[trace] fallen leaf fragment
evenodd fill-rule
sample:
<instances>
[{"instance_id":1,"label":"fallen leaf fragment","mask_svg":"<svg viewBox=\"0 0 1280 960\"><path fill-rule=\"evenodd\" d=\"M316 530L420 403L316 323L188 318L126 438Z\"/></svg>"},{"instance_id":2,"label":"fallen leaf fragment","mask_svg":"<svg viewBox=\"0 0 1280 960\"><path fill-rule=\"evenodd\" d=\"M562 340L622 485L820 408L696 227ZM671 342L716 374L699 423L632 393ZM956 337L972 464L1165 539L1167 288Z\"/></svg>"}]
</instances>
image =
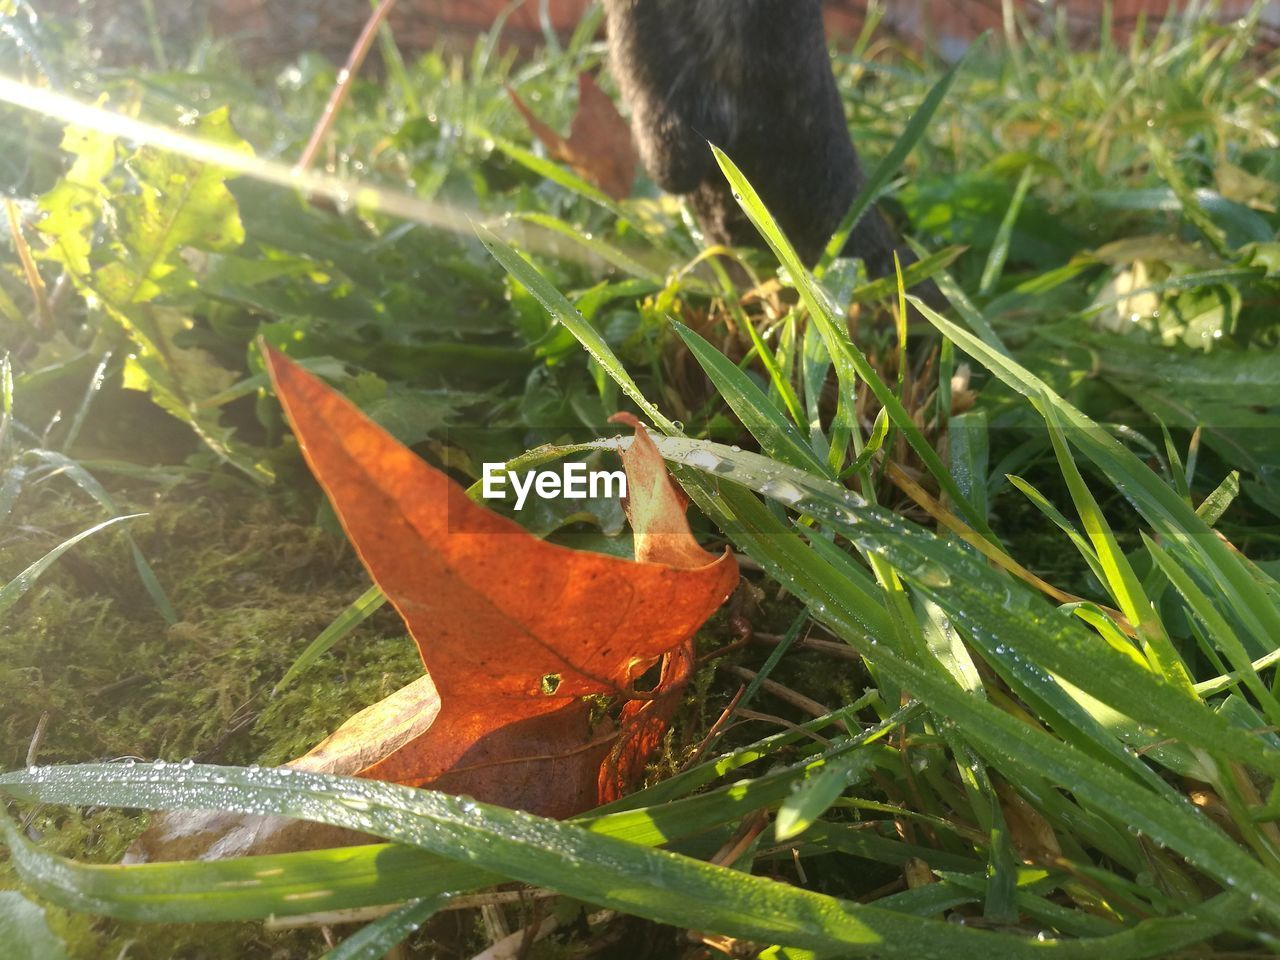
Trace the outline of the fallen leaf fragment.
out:
<instances>
[{"instance_id":1,"label":"fallen leaf fragment","mask_svg":"<svg viewBox=\"0 0 1280 960\"><path fill-rule=\"evenodd\" d=\"M373 424L349 400L268 347L267 366L307 459L367 569L403 617L420 651L427 674L355 716L290 767L431 787L554 817L566 817L617 797L633 784L660 741L692 668L692 634L735 588L739 571L730 551L715 557L696 544L685 518L685 502L668 478L661 456L638 420L622 418L637 431L623 458L630 486L627 507L635 535L637 561L578 551L539 541L514 522L471 501L462 488ZM160 816L127 857L131 861L269 853L353 841L325 828L273 818L181 813ZM602 694L624 701L618 721L593 724L591 698ZM665 655L659 684L649 693L636 693L634 683Z\"/></svg>"},{"instance_id":2,"label":"fallen leaf fragment","mask_svg":"<svg viewBox=\"0 0 1280 960\"><path fill-rule=\"evenodd\" d=\"M554 160L564 163L615 200L623 199L630 195L636 169L636 158L629 126L619 113L611 100L588 73L580 73L579 78L579 104L567 139L538 118L512 89L508 88L509 95L534 135L543 143Z\"/></svg>"}]
</instances>

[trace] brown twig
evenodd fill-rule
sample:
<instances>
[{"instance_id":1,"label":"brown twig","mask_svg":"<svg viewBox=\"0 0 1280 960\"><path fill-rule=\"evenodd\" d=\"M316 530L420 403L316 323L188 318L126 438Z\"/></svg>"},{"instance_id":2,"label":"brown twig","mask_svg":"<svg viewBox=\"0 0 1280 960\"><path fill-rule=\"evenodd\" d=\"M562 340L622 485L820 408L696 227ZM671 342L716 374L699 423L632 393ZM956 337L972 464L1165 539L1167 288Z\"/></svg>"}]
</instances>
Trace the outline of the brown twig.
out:
<instances>
[{"instance_id":1,"label":"brown twig","mask_svg":"<svg viewBox=\"0 0 1280 960\"><path fill-rule=\"evenodd\" d=\"M798 638L792 645L791 650L805 650L855 662L861 660L861 654L854 648L842 642L831 641L812 638ZM752 641L777 646L783 639L782 635L757 633L752 637Z\"/></svg>"},{"instance_id":2,"label":"brown twig","mask_svg":"<svg viewBox=\"0 0 1280 960\"><path fill-rule=\"evenodd\" d=\"M21 219L18 205L11 199L6 199L5 206L12 241L35 304L37 319L36 330L41 331L52 331L54 322L46 292L46 288L21 228Z\"/></svg>"},{"instance_id":3,"label":"brown twig","mask_svg":"<svg viewBox=\"0 0 1280 960\"><path fill-rule=\"evenodd\" d=\"M351 85L365 60L377 31L395 4L396 0L382 0L367 20L348 57L346 64L339 73L329 99L320 118L313 129L311 136L295 166L296 171L304 171L311 167L322 143L336 120L337 115L349 95Z\"/></svg>"},{"instance_id":4,"label":"brown twig","mask_svg":"<svg viewBox=\"0 0 1280 960\"><path fill-rule=\"evenodd\" d=\"M698 745L689 760L681 768L686 769L698 763L713 743L717 739L732 716L746 689L745 685L740 685L737 691L730 702L708 731L706 735Z\"/></svg>"},{"instance_id":5,"label":"brown twig","mask_svg":"<svg viewBox=\"0 0 1280 960\"><path fill-rule=\"evenodd\" d=\"M815 718L829 715L832 711L820 703L778 682L765 678L760 684L760 688ZM754 681L757 676L755 672L737 665L723 665L721 669L749 682Z\"/></svg>"},{"instance_id":6,"label":"brown twig","mask_svg":"<svg viewBox=\"0 0 1280 960\"><path fill-rule=\"evenodd\" d=\"M827 747L831 747L832 741L789 720L775 715L739 707L734 713L738 716L748 720L755 720L775 724L793 732L802 734Z\"/></svg>"},{"instance_id":7,"label":"brown twig","mask_svg":"<svg viewBox=\"0 0 1280 960\"><path fill-rule=\"evenodd\" d=\"M42 711L30 741L26 757L26 766L30 767L35 765L45 734L50 715L48 711Z\"/></svg>"}]
</instances>

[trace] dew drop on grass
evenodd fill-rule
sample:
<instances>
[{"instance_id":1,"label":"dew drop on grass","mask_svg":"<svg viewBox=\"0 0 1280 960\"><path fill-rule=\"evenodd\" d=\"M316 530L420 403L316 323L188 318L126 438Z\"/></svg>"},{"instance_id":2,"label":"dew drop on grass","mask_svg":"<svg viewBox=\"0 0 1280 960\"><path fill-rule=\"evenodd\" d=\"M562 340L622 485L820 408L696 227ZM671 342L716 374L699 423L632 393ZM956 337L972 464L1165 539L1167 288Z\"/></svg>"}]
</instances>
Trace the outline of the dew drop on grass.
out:
<instances>
[{"instance_id":1,"label":"dew drop on grass","mask_svg":"<svg viewBox=\"0 0 1280 960\"><path fill-rule=\"evenodd\" d=\"M687 464L705 471L717 471L725 462L718 456L706 450L695 450L687 455L684 459Z\"/></svg>"},{"instance_id":2,"label":"dew drop on grass","mask_svg":"<svg viewBox=\"0 0 1280 960\"><path fill-rule=\"evenodd\" d=\"M804 494L796 485L786 480L771 479L767 481L759 487L760 493L771 498L788 505L794 505L803 499Z\"/></svg>"},{"instance_id":3,"label":"dew drop on grass","mask_svg":"<svg viewBox=\"0 0 1280 960\"><path fill-rule=\"evenodd\" d=\"M188 757L182 760L179 765L180 769L185 770L191 770L195 765L194 758Z\"/></svg>"},{"instance_id":4,"label":"dew drop on grass","mask_svg":"<svg viewBox=\"0 0 1280 960\"><path fill-rule=\"evenodd\" d=\"M167 765L163 759L157 759L152 762L151 766L153 770L160 771L165 769Z\"/></svg>"},{"instance_id":5,"label":"dew drop on grass","mask_svg":"<svg viewBox=\"0 0 1280 960\"><path fill-rule=\"evenodd\" d=\"M932 563L926 563L917 568L914 572L914 576L923 586L935 588L944 588L951 585L951 575L942 567Z\"/></svg>"}]
</instances>

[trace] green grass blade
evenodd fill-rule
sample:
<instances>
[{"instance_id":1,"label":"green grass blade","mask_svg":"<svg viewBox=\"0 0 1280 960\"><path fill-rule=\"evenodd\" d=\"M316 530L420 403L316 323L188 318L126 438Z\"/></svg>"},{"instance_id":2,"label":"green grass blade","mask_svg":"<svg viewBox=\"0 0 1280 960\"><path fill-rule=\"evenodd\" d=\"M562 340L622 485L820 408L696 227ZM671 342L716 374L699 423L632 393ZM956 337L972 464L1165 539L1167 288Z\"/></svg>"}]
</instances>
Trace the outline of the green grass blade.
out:
<instances>
[{"instance_id":1,"label":"green grass blade","mask_svg":"<svg viewBox=\"0 0 1280 960\"><path fill-rule=\"evenodd\" d=\"M1029 166L1024 168L1009 206L998 228L981 276L978 292L980 296L987 297L993 292L1002 274L1008 255L1012 233L1025 198L1031 184L1033 168Z\"/></svg>"},{"instance_id":2,"label":"green grass blade","mask_svg":"<svg viewBox=\"0 0 1280 960\"><path fill-rule=\"evenodd\" d=\"M951 246L942 250L926 254L902 271L904 288L909 289L926 280L934 277L957 260L966 250L961 246ZM854 288L849 295L849 304L863 304L880 302L893 295L898 291L898 280L896 274L877 279Z\"/></svg>"},{"instance_id":3,"label":"green grass blade","mask_svg":"<svg viewBox=\"0 0 1280 960\"><path fill-rule=\"evenodd\" d=\"M1245 896L1232 900L1232 909L1261 909L1269 916L1280 917L1280 889L1272 875L1184 801L1158 796L1148 787L958 688L955 684L882 648L876 653L876 668L921 698L932 709L954 722L973 746L1014 781L1036 782L1044 777L1064 787L1095 808L1176 851ZM716 497L707 496L708 489L694 489L700 506L729 523L735 537L759 563L785 577L791 589L813 609L820 607L829 626L848 641L858 644L859 628L831 607L814 560L789 562L776 548L781 538L749 523L750 518L773 519L767 511L753 511L749 502L723 485ZM1142 948L1160 953L1148 940ZM1131 690L1132 699L1143 695Z\"/></svg>"},{"instance_id":4,"label":"green grass blade","mask_svg":"<svg viewBox=\"0 0 1280 960\"><path fill-rule=\"evenodd\" d=\"M81 541L94 534L117 523L143 516L145 514L134 514L110 519L96 525L66 540L22 571L12 580L0 588L0 618L4 615L27 591L44 572L65 553Z\"/></svg>"},{"instance_id":5,"label":"green grass blade","mask_svg":"<svg viewBox=\"0 0 1280 960\"><path fill-rule=\"evenodd\" d=\"M13 960L66 960L67 956L65 946L49 929L43 908L27 899L17 891L0 891L0 943L4 944L5 955Z\"/></svg>"},{"instance_id":6,"label":"green grass blade","mask_svg":"<svg viewBox=\"0 0 1280 960\"><path fill-rule=\"evenodd\" d=\"M1215 525L1240 493L1240 472L1234 470L1229 472L1223 480L1201 503L1196 509L1196 513L1209 525Z\"/></svg>"},{"instance_id":7,"label":"green grass blade","mask_svg":"<svg viewBox=\"0 0 1280 960\"><path fill-rule=\"evenodd\" d=\"M1060 469L1105 577L1104 581L1121 610L1137 630L1147 659L1171 683L1192 693L1192 682L1139 580L1070 454L1057 412L1051 403L1046 401L1041 406Z\"/></svg>"},{"instance_id":8,"label":"green grass blade","mask_svg":"<svg viewBox=\"0 0 1280 960\"><path fill-rule=\"evenodd\" d=\"M803 782L787 796L778 809L775 824L775 837L780 842L788 841L803 833L829 809L848 787L853 786L866 776L872 757L859 752L827 766Z\"/></svg>"},{"instance_id":9,"label":"green grass blade","mask_svg":"<svg viewBox=\"0 0 1280 960\"><path fill-rule=\"evenodd\" d=\"M554 889L576 899L674 925L817 950L888 957L986 960L991 954L1015 960L1046 955L1046 944L1027 937L995 934L911 917L838 899L591 832L580 827L443 794L363 780L300 772L255 771L201 765L159 771L90 764L76 767L48 768L0 775L0 789L16 797L47 802L171 809L211 809L296 816L384 836L521 881ZM1052 945L1054 957L1089 957L1098 946L1082 943Z\"/></svg>"},{"instance_id":10,"label":"green grass blade","mask_svg":"<svg viewBox=\"0 0 1280 960\"><path fill-rule=\"evenodd\" d=\"M1280 728L1280 702L1257 674L1242 643L1226 619L1220 614L1211 601L1196 585L1192 577L1175 563L1166 551L1144 534L1143 543L1156 564L1177 590L1203 624L1211 641L1223 655L1235 675L1241 678L1245 685L1257 700L1272 725Z\"/></svg>"},{"instance_id":11,"label":"green grass blade","mask_svg":"<svg viewBox=\"0 0 1280 960\"><path fill-rule=\"evenodd\" d=\"M892 390L879 376L866 358L853 344L827 293L807 270L752 186L724 152L713 146L713 152L743 210L793 279L813 321L818 324L827 350L834 363L844 397L854 397L858 379L866 383L879 401L889 412L890 418L964 517L974 528L994 542L996 538L984 520L963 495L938 455Z\"/></svg>"},{"instance_id":12,"label":"green grass blade","mask_svg":"<svg viewBox=\"0 0 1280 960\"><path fill-rule=\"evenodd\" d=\"M1037 509L1055 524L1071 541L1086 562L1093 574L1101 584L1107 582L1106 574L1094 549L1065 515L1060 512L1041 492L1021 477L1008 473L1006 477L1010 484L1026 496Z\"/></svg>"},{"instance_id":13,"label":"green grass blade","mask_svg":"<svg viewBox=\"0 0 1280 960\"><path fill-rule=\"evenodd\" d=\"M557 217L544 213L527 212L518 214L513 218L541 227L567 239L627 275L647 280L661 288L666 282L662 272L642 263L630 254L593 236Z\"/></svg>"},{"instance_id":14,"label":"green grass blade","mask_svg":"<svg viewBox=\"0 0 1280 960\"><path fill-rule=\"evenodd\" d=\"M1170 157L1164 145L1158 138L1150 136L1147 142L1149 154L1158 172L1175 195L1185 217L1205 239L1209 245L1218 255L1229 259L1232 255L1224 232L1207 214L1195 193L1186 182Z\"/></svg>"},{"instance_id":15,"label":"green grass blade","mask_svg":"<svg viewBox=\"0 0 1280 960\"><path fill-rule=\"evenodd\" d=\"M783 462L822 475L828 474L825 465L816 457L794 426L784 418L767 396L735 365L703 338L682 323L672 320L672 325L725 401L770 456Z\"/></svg>"},{"instance_id":16,"label":"green grass blade","mask_svg":"<svg viewBox=\"0 0 1280 960\"><path fill-rule=\"evenodd\" d=\"M272 691L273 695L278 694L295 680L297 676L309 668L325 653L384 605L387 598L376 584L354 601L318 635L313 640L291 665Z\"/></svg>"},{"instance_id":17,"label":"green grass blade","mask_svg":"<svg viewBox=\"0 0 1280 960\"><path fill-rule=\"evenodd\" d=\"M12 510L13 506L22 490L29 469L22 464L18 463L5 470L0 478L0 522L4 522Z\"/></svg>"},{"instance_id":18,"label":"green grass blade","mask_svg":"<svg viewBox=\"0 0 1280 960\"><path fill-rule=\"evenodd\" d=\"M823 276L834 260L839 257L849 237L862 217L877 199L912 150L924 135L930 123L950 89L958 72L965 63L967 52L932 87L890 151L877 165L855 198L827 245L815 271L819 277Z\"/></svg>"},{"instance_id":19,"label":"green grass blade","mask_svg":"<svg viewBox=\"0 0 1280 960\"><path fill-rule=\"evenodd\" d=\"M472 132L477 136L492 139L495 146L505 154L532 172L606 209L620 220L632 226L636 235L642 237L646 235L643 228L633 222L624 208L605 193L569 169L542 157L508 140L477 127Z\"/></svg>"},{"instance_id":20,"label":"green grass blade","mask_svg":"<svg viewBox=\"0 0 1280 960\"><path fill-rule=\"evenodd\" d=\"M502 266L528 289L553 318L570 330L591 356L608 374L654 425L667 434L679 432L673 423L647 400L600 333L578 313L572 305L527 259L482 225L477 225L475 229L482 243Z\"/></svg>"},{"instance_id":21,"label":"green grass blade","mask_svg":"<svg viewBox=\"0 0 1280 960\"><path fill-rule=\"evenodd\" d=\"M1280 753L1225 722L1183 687L1172 684L1115 651L1073 619L1055 614L1043 599L957 544L940 538L884 510L868 506L860 497L834 483L752 453L683 438L658 438L658 448L670 462L701 468L693 451L704 450L723 462L713 476L728 477L794 509L831 525L860 548L883 558L948 614L993 665L1002 665L1032 684L1024 692L1044 687L1048 669L1118 711L1170 736L1280 776ZM847 588L835 587L820 600L823 613L844 609L839 599ZM854 644L872 660L879 655L863 638ZM736 538L741 517L727 518L726 533ZM788 566L805 564L809 551L799 550L788 561ZM1142 778L1145 764L1130 764L1131 773ZM699 504L715 517L721 511L708 502ZM784 566L779 576L795 576ZM720 483L721 498L730 485ZM1146 781L1155 788L1158 778Z\"/></svg>"},{"instance_id":22,"label":"green grass blade","mask_svg":"<svg viewBox=\"0 0 1280 960\"><path fill-rule=\"evenodd\" d=\"M113 499L99 481L80 463L57 451L36 449L28 451L28 455L40 459L62 473L102 506L110 514L119 513ZM170 626L178 621L178 617L168 596L159 581L153 569L130 533L126 531L125 535L139 577L158 610Z\"/></svg>"},{"instance_id":23,"label":"green grass blade","mask_svg":"<svg viewBox=\"0 0 1280 960\"><path fill-rule=\"evenodd\" d=\"M364 927L325 955L324 960L381 960L391 950L414 932L447 902L447 896L413 900Z\"/></svg>"},{"instance_id":24,"label":"green grass blade","mask_svg":"<svg viewBox=\"0 0 1280 960\"><path fill-rule=\"evenodd\" d=\"M1183 500L1136 455L1089 418L1063 400L1042 381L1007 356L998 353L972 334L938 314L917 298L911 298L921 314L965 352L983 364L1006 385L1033 400L1051 405L1062 419L1069 440L1105 474L1161 536L1164 548L1186 552L1205 575L1220 586L1224 600L1250 631L1257 648L1250 652L1255 657L1271 650L1280 631L1280 604L1266 591L1259 591L1252 571Z\"/></svg>"}]
</instances>

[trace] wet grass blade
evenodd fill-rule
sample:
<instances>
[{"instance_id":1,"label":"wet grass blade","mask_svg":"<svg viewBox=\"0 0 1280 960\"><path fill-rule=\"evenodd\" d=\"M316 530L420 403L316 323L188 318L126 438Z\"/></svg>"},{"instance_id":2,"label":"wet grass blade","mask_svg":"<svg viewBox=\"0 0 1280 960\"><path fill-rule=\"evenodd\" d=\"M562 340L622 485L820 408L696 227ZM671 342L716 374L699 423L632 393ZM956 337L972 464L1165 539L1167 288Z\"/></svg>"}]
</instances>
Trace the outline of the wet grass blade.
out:
<instances>
[{"instance_id":1,"label":"wet grass blade","mask_svg":"<svg viewBox=\"0 0 1280 960\"><path fill-rule=\"evenodd\" d=\"M855 754L836 763L828 765L812 777L802 782L779 806L775 823L775 836L778 841L784 842L800 835L829 810L846 789L860 781L867 773L871 757L864 754Z\"/></svg>"},{"instance_id":2,"label":"wet grass blade","mask_svg":"<svg viewBox=\"0 0 1280 960\"><path fill-rule=\"evenodd\" d=\"M1262 909L1268 916L1280 916L1280 898L1273 875L1184 801L1156 794L1148 786L959 688L951 680L901 657L881 644L873 653L877 670L929 704L930 709L948 719L974 748L1013 782L1034 783L1047 779L1067 789L1090 806L1179 853L1243 895L1231 901L1233 910ZM778 521L753 498L724 484L713 497L707 488L691 490L702 507L725 521L732 517L729 529L751 556L790 586L839 635L860 647L860 628L842 617L828 592L814 554L797 562L778 549L785 539L777 533ZM1127 700L1141 699L1146 691L1130 689ZM1148 940L1143 948L1159 953Z\"/></svg>"},{"instance_id":3,"label":"wet grass blade","mask_svg":"<svg viewBox=\"0 0 1280 960\"><path fill-rule=\"evenodd\" d=\"M1048 680L1043 671L1051 671L1115 709L1174 738L1280 776L1280 753L1218 716L1190 692L1172 684L1112 648L1071 618L1055 614L1038 595L992 568L967 549L940 538L865 501L836 484L752 453L683 438L659 438L658 449L673 463L703 468L694 451L710 452L722 465L709 473L721 480L728 478L832 526L860 548L883 558L919 591L939 605L993 666L1001 665L1041 687ZM1114 757L1155 788L1159 782L1140 760ZM843 585L821 600L822 613L829 613L847 589ZM860 639L854 645L873 660L879 653ZM741 518L727 519L726 533L736 537ZM785 582L795 574L785 568L777 573ZM721 509L703 504L712 516L722 516ZM801 551L789 563L801 563L809 551Z\"/></svg>"},{"instance_id":4,"label":"wet grass blade","mask_svg":"<svg viewBox=\"0 0 1280 960\"><path fill-rule=\"evenodd\" d=\"M412 900L390 913L368 924L325 955L324 960L381 960L391 950L414 932L447 902L447 896Z\"/></svg>"},{"instance_id":5,"label":"wet grass blade","mask_svg":"<svg viewBox=\"0 0 1280 960\"><path fill-rule=\"evenodd\" d=\"M1154 528L1167 550L1185 555L1188 561L1221 588L1221 598L1248 629L1255 646L1249 653L1256 657L1273 649L1275 636L1280 636L1280 605L1268 591L1258 589L1258 582L1244 560L1222 541L1209 525L1136 455L1101 427L1052 391L1047 384L1007 356L999 353L916 298L910 298L925 318L1008 386L1032 400L1052 406L1062 421L1067 440L1096 466Z\"/></svg>"},{"instance_id":6,"label":"wet grass blade","mask_svg":"<svg viewBox=\"0 0 1280 960\"><path fill-rule=\"evenodd\" d=\"M541 273L522 255L481 224L475 228L481 242L506 270L526 287L553 318L569 329L591 356L619 386L628 397L638 405L649 421L667 434L679 432L673 423L660 412L643 394L603 337Z\"/></svg>"},{"instance_id":7,"label":"wet grass blade","mask_svg":"<svg viewBox=\"0 0 1280 960\"><path fill-rule=\"evenodd\" d=\"M4 943L4 952L13 960L66 960L67 956L64 944L53 934L48 925L42 908L15 891L0 891L0 943Z\"/></svg>"},{"instance_id":8,"label":"wet grass blade","mask_svg":"<svg viewBox=\"0 0 1280 960\"><path fill-rule=\"evenodd\" d=\"M380 835L517 880L553 889L580 900L673 925L816 950L889 957L987 960L992 954L1015 960L1047 955L1045 944L1029 937L997 934L916 918L842 900L595 833L581 827L437 793L364 780L298 772L254 771L198 765L188 769L129 769L119 765L81 765L0 775L0 790L20 798L59 803L170 809L214 809L300 817ZM1090 958L1100 943L1055 944L1052 956ZM51 889L46 876L25 877L37 889Z\"/></svg>"},{"instance_id":9,"label":"wet grass blade","mask_svg":"<svg viewBox=\"0 0 1280 960\"><path fill-rule=\"evenodd\" d=\"M725 401L767 453L779 461L822 475L828 474L825 465L817 458L793 425L785 419L765 394L734 364L698 334L676 320L672 325Z\"/></svg>"},{"instance_id":10,"label":"wet grass blade","mask_svg":"<svg viewBox=\"0 0 1280 960\"><path fill-rule=\"evenodd\" d=\"M712 150L740 205L794 282L812 319L819 327L825 346L835 365L843 396L854 397L858 380L865 382L882 406L889 411L889 417L970 525L981 534L995 542L996 538L984 519L964 496L934 449L891 388L881 379L865 356L850 341L844 320L840 318L826 291L806 268L755 190L728 156L713 145Z\"/></svg>"}]
</instances>

